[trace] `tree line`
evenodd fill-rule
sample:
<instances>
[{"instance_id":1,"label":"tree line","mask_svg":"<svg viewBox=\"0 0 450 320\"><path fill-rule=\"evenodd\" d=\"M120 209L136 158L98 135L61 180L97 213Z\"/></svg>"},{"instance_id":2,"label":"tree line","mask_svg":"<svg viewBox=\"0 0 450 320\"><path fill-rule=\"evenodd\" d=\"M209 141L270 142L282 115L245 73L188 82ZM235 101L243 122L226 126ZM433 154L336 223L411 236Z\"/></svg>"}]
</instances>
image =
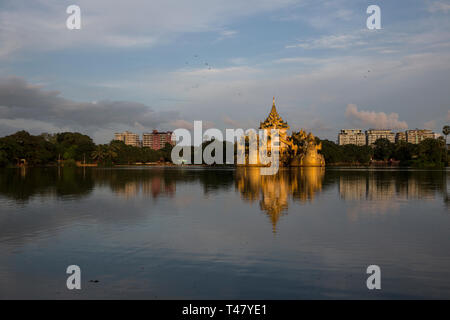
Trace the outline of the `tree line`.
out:
<instances>
[{"instance_id":1,"label":"tree line","mask_svg":"<svg viewBox=\"0 0 450 320\"><path fill-rule=\"evenodd\" d=\"M126 145L121 141L114 140L107 144L102 144L96 145L89 136L75 132L67 132L51 134L45 133L38 135L32 135L25 131L19 131L14 134L0 138L0 167L14 166L25 164L31 166L39 166L56 165L61 162L66 166L75 166L76 162L89 163L97 163L102 165L125 164L132 164L138 162L170 161L170 156L172 147L169 143L163 148L159 150L155 150L145 147L137 147Z\"/></svg>"},{"instance_id":2,"label":"tree line","mask_svg":"<svg viewBox=\"0 0 450 320\"><path fill-rule=\"evenodd\" d=\"M328 140L322 140L322 148L321 152L324 156L325 160L328 165L368 165L374 162L372 160L388 163L396 163L401 166L407 166L423 168L441 168L447 166L449 159L445 139L441 138L436 139L426 138L418 144L413 144L402 141L394 143L382 138L375 141L373 146L340 145Z\"/></svg>"},{"instance_id":3,"label":"tree line","mask_svg":"<svg viewBox=\"0 0 450 320\"><path fill-rule=\"evenodd\" d=\"M25 131L19 131L14 134L0 138L0 167L15 166L22 164L33 166L39 166L56 165L61 162L66 166L75 166L76 162L95 163L102 165L128 164L171 161L171 151L173 146L168 143L161 150L154 150L147 147L138 147L127 145L120 141L113 140L107 144L95 144L89 136L75 132L67 132L51 134L45 133L38 135L32 135ZM373 146L339 145L331 141L317 139L316 143L323 143L320 151L324 156L327 165L369 165L374 161L395 162L402 166L408 166L428 168L440 168L448 165L449 158L445 140L441 138L435 139L426 139L418 144L413 144L402 141L393 143L386 139L378 139ZM202 144L201 149L192 147L191 157L193 162L194 154L203 150L211 141L207 141ZM223 142L225 159L225 147L229 142Z\"/></svg>"}]
</instances>

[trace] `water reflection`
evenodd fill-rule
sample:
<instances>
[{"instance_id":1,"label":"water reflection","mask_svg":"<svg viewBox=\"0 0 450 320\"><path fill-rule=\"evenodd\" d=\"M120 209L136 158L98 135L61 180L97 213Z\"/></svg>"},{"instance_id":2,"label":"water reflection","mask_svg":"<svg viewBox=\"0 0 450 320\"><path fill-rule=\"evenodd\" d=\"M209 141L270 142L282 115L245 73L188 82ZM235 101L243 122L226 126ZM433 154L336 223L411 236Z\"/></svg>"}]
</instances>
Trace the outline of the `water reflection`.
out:
<instances>
[{"instance_id":1,"label":"water reflection","mask_svg":"<svg viewBox=\"0 0 450 320\"><path fill-rule=\"evenodd\" d=\"M384 268L387 284L378 297L387 298L430 297L450 297L450 255L448 200L448 175L446 171L371 170L307 168L283 169L274 176L261 176L258 168L217 169L192 167L176 168L160 167L144 168L134 167L112 169L90 168L41 168L0 170L0 298L74 297L73 293L60 288L65 285L64 271L68 264L78 263L84 267L88 276L100 280L99 284L86 283L79 297L88 298L126 297L135 298L249 298L257 299L347 298L374 298L365 286L367 265L375 262Z\"/></svg>"},{"instance_id":2,"label":"water reflection","mask_svg":"<svg viewBox=\"0 0 450 320\"><path fill-rule=\"evenodd\" d=\"M89 171L87 174L85 170L68 168L64 169L49 168L29 169L23 167L19 169L0 169L0 194L16 201L19 203L25 203L35 196L53 196L62 197L66 196L79 197L83 197L87 195L93 190L95 183L95 179Z\"/></svg>"},{"instance_id":3,"label":"water reflection","mask_svg":"<svg viewBox=\"0 0 450 320\"><path fill-rule=\"evenodd\" d=\"M354 222L360 219L361 215L370 214L392 214L399 211L404 204L411 200L426 201L437 200L449 209L448 176L445 171L326 170L322 168L300 168L282 169L275 175L261 175L258 168L241 168L221 170L190 168L181 169L173 168L150 168L102 169L80 168L6 169L0 171L0 196L13 202L5 205L14 206L14 203L24 206L35 199L48 200L53 198L67 200L79 200L89 196L97 190L106 190L113 196L126 201L134 199L157 199L162 197L177 203L186 201L187 197L184 191L177 195L178 187L200 185L204 196L229 193L236 190L244 205L242 211L250 209L250 205L257 204L260 211L267 215L275 233L281 217L289 212L290 207L309 203L313 204L315 198L325 191L336 192L338 199L349 204L343 210L350 221ZM21 223L34 224L36 230L42 229L46 224L64 225L72 221L73 217L63 216L54 216L48 215L46 223L43 219L32 222L24 220L12 227L5 217L0 216L3 226L4 234L14 234L10 230L16 230L16 235L20 234ZM124 215L118 210L110 211L107 216L97 214L96 218L110 221L126 219L143 219L146 211L125 209L128 214ZM200 202L204 201L197 195L191 195L188 202ZM97 210L90 204L90 212ZM24 215L16 219L28 219ZM290 214L298 214L296 210ZM81 215L76 219L84 219Z\"/></svg>"},{"instance_id":4,"label":"water reflection","mask_svg":"<svg viewBox=\"0 0 450 320\"><path fill-rule=\"evenodd\" d=\"M447 195L447 176L445 171L395 171L347 171L339 176L339 193L342 199L349 200L386 200L395 198L398 199L433 199L442 194Z\"/></svg>"},{"instance_id":5,"label":"water reflection","mask_svg":"<svg viewBox=\"0 0 450 320\"><path fill-rule=\"evenodd\" d=\"M282 169L275 175L261 175L259 168L237 168L235 182L236 187L240 192L244 200L250 202L259 201L260 209L266 213L270 218L273 228L273 232L276 232L276 225L281 216L287 212L290 198L303 203L314 199L314 193L322 191L322 184L325 172L325 169L320 167L312 167L310 168L300 168Z\"/></svg>"},{"instance_id":6,"label":"water reflection","mask_svg":"<svg viewBox=\"0 0 450 320\"><path fill-rule=\"evenodd\" d=\"M234 169L220 170L189 168L161 168L90 169L84 168L0 169L0 195L21 203L25 203L36 196L70 197L75 198L86 197L98 187L107 187L115 194L126 199L130 199L138 196L155 198L162 197L174 198L177 191L177 184L199 183L202 187L205 195L234 188L241 194L241 199L248 203L259 202L259 208L269 216L275 230L278 219L289 210L289 200L302 204L312 201L316 195L329 188L337 187L340 198L345 201L381 201L417 199L430 200L441 198L445 204L449 206L448 177L447 171L371 170L348 170L317 168L301 168L281 169L276 175L261 175L259 168L247 168L241 167Z\"/></svg>"},{"instance_id":7,"label":"water reflection","mask_svg":"<svg viewBox=\"0 0 450 320\"><path fill-rule=\"evenodd\" d=\"M117 195L122 196L128 199L142 195L154 198L158 198L160 196L167 196L173 198L175 194L176 190L176 181L167 181L161 176L156 176L150 179L141 182L133 181L127 182L123 185L118 186L113 190Z\"/></svg>"}]
</instances>

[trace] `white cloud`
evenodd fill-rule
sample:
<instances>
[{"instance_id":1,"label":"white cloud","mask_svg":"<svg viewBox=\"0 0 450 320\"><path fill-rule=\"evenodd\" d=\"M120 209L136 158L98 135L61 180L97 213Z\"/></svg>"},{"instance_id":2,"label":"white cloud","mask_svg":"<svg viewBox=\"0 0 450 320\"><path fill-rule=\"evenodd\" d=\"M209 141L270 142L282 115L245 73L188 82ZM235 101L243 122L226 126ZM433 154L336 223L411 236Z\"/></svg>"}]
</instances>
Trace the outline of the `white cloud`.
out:
<instances>
[{"instance_id":1,"label":"white cloud","mask_svg":"<svg viewBox=\"0 0 450 320\"><path fill-rule=\"evenodd\" d=\"M42 0L32 5L26 0L5 0L0 15L0 57L11 57L16 51L43 51L56 50L76 47L80 49L105 46L121 47L152 46L169 42L177 38L180 34L196 32L218 32L223 37L230 37L235 35L237 31L223 28L235 19L252 15L288 6L297 0L282 0L278 1L264 0L230 0L226 1L216 0L194 0L190 1L162 0L143 1L139 0L117 1L113 2L106 0L78 0L77 4L81 9L81 30L67 30L65 23L67 18L66 9L67 3L54 0Z\"/></svg>"},{"instance_id":2,"label":"white cloud","mask_svg":"<svg viewBox=\"0 0 450 320\"><path fill-rule=\"evenodd\" d=\"M232 119L228 116L224 116L222 121L227 125L231 126L233 128L243 128L242 124L238 121Z\"/></svg>"},{"instance_id":3,"label":"white cloud","mask_svg":"<svg viewBox=\"0 0 450 320\"><path fill-rule=\"evenodd\" d=\"M424 128L426 129L430 129L432 130L436 128L436 122L435 120L431 120L424 123Z\"/></svg>"},{"instance_id":4,"label":"white cloud","mask_svg":"<svg viewBox=\"0 0 450 320\"><path fill-rule=\"evenodd\" d=\"M428 11L433 13L438 12L442 12L446 13L450 11L450 4L440 1L435 1L431 3L428 8Z\"/></svg>"},{"instance_id":5,"label":"white cloud","mask_svg":"<svg viewBox=\"0 0 450 320\"><path fill-rule=\"evenodd\" d=\"M356 123L361 126L369 127L379 129L408 129L408 124L404 121L400 121L398 113L393 113L387 114L383 112L367 111L359 111L356 105L352 104L348 104L346 111L346 117L350 119L351 121Z\"/></svg>"},{"instance_id":6,"label":"white cloud","mask_svg":"<svg viewBox=\"0 0 450 320\"><path fill-rule=\"evenodd\" d=\"M194 129L193 122L191 121L187 121L182 119L178 119L170 122L171 123L169 124L175 128L181 128L189 130L193 130Z\"/></svg>"},{"instance_id":7,"label":"white cloud","mask_svg":"<svg viewBox=\"0 0 450 320\"><path fill-rule=\"evenodd\" d=\"M232 77L241 76L245 76L261 72L261 70L247 66L231 66L233 67L217 68L199 68L193 69L187 68L178 70L170 73L174 76L178 78L193 78L216 77L218 76L223 77L234 76Z\"/></svg>"},{"instance_id":8,"label":"white cloud","mask_svg":"<svg viewBox=\"0 0 450 320\"><path fill-rule=\"evenodd\" d=\"M308 57L291 57L289 58L283 58L275 60L274 63L295 63L314 64L323 64L325 61L325 59L319 59Z\"/></svg>"},{"instance_id":9,"label":"white cloud","mask_svg":"<svg viewBox=\"0 0 450 320\"><path fill-rule=\"evenodd\" d=\"M236 65L244 65L248 63L248 60L246 58L240 57L235 57L237 58L232 58L229 60L231 64Z\"/></svg>"},{"instance_id":10,"label":"white cloud","mask_svg":"<svg viewBox=\"0 0 450 320\"><path fill-rule=\"evenodd\" d=\"M220 35L223 37L231 37L237 34L238 32L234 30L224 30L220 32Z\"/></svg>"},{"instance_id":11,"label":"white cloud","mask_svg":"<svg viewBox=\"0 0 450 320\"><path fill-rule=\"evenodd\" d=\"M286 48L292 48L315 49L342 49L349 48L356 45L361 46L368 43L364 41L360 37L354 34L343 34L341 35L327 35L316 39L308 40L292 45L287 45Z\"/></svg>"},{"instance_id":12,"label":"white cloud","mask_svg":"<svg viewBox=\"0 0 450 320\"><path fill-rule=\"evenodd\" d=\"M238 32L239 31L233 30L223 30L219 32L220 36L213 42L218 42L223 40L226 39L234 37Z\"/></svg>"},{"instance_id":13,"label":"white cloud","mask_svg":"<svg viewBox=\"0 0 450 320\"><path fill-rule=\"evenodd\" d=\"M227 124L222 115L226 114L230 119L241 122L240 127L256 127L270 110L272 98L275 95L283 117L294 128L311 128L314 134L328 136L346 124L345 107L350 99L361 104L372 103L374 113L393 110L392 106L405 118L397 121L410 123L412 127L423 127L423 118L437 119L442 112L437 106L450 99L445 88L449 76L450 57L445 54L412 54L401 57L369 56L359 56L315 58L295 57L276 60L270 65L219 67L215 72L205 69L183 69L173 72L141 76L137 78L132 75L128 76L127 91L139 88L137 92L145 91L149 96L160 95L178 99L176 106L183 114L183 119L208 119L220 124ZM423 79L430 79L431 88L424 89ZM312 123L312 119L319 119L323 122L316 126ZM423 106L424 100L430 106L426 112ZM166 106L174 106L171 100Z\"/></svg>"}]
</instances>

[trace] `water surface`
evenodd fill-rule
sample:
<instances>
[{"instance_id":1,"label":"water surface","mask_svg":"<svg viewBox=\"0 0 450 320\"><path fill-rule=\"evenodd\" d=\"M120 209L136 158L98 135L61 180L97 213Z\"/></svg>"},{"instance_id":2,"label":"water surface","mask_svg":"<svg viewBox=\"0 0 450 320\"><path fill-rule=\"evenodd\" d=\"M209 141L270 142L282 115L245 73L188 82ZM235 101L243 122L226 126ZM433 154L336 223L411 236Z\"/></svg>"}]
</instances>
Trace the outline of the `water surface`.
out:
<instances>
[{"instance_id":1,"label":"water surface","mask_svg":"<svg viewBox=\"0 0 450 320\"><path fill-rule=\"evenodd\" d=\"M229 299L445 298L450 299L450 246L449 171L439 171L300 168L281 171L275 176L261 176L257 168L226 169L157 167L147 168L134 167L109 169L61 169L53 168L0 170L0 298L46 298ZM82 273L82 290L69 292L66 287L66 267L73 264L80 266ZM372 264L380 265L382 272L382 289L377 291L366 289L366 267Z\"/></svg>"}]
</instances>

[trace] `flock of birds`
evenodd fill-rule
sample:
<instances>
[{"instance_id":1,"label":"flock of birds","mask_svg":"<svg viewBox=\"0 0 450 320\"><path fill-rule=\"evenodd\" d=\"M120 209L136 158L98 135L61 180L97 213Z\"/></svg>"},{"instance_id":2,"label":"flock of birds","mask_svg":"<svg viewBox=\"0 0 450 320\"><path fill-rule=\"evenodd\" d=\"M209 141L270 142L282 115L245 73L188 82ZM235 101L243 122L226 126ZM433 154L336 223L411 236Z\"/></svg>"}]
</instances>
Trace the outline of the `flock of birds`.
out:
<instances>
[{"instance_id":1,"label":"flock of birds","mask_svg":"<svg viewBox=\"0 0 450 320\"><path fill-rule=\"evenodd\" d=\"M206 62L201 62L197 61L191 62L191 64L187 61L184 63L187 65L193 65L198 67L199 66L203 66L203 65L209 70L213 69L212 68L212 67L209 63L205 61ZM193 57L196 59L200 58L199 57L199 55L195 54Z\"/></svg>"},{"instance_id":2,"label":"flock of birds","mask_svg":"<svg viewBox=\"0 0 450 320\"><path fill-rule=\"evenodd\" d=\"M202 62L199 58L200 58L198 54L193 55L193 56L195 59L195 61L190 61L192 62L186 61L185 64L187 65L191 65L196 67L200 67L206 66L204 67L208 69L206 70L212 70L213 67L206 61ZM366 79L368 78L368 74L372 71L371 70L367 70L367 73L362 77ZM197 83L191 87L192 89L199 88L200 85ZM242 94L239 90L236 95L241 96Z\"/></svg>"}]
</instances>

